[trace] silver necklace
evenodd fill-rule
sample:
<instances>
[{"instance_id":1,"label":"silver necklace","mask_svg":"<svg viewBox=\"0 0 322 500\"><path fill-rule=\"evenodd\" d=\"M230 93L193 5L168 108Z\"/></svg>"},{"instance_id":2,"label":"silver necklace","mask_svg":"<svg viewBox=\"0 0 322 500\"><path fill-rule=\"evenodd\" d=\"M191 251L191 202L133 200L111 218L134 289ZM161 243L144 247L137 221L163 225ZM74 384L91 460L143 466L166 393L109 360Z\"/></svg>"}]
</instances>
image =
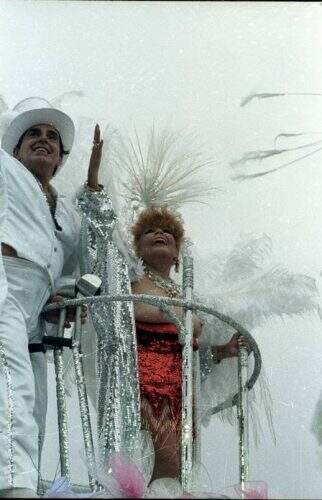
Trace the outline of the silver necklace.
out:
<instances>
[{"instance_id":1,"label":"silver necklace","mask_svg":"<svg viewBox=\"0 0 322 500\"><path fill-rule=\"evenodd\" d=\"M160 288L166 291L171 298L179 297L182 295L182 291L180 286L175 283L171 278L165 279L161 277L161 276L147 268L145 268L145 273L148 278L156 285Z\"/></svg>"},{"instance_id":2,"label":"silver necklace","mask_svg":"<svg viewBox=\"0 0 322 500\"><path fill-rule=\"evenodd\" d=\"M57 202L55 194L51 191L50 190L47 196L47 194L41 183L37 178L35 175L35 178L41 190L43 196L47 204L53 221L55 225L56 229L60 230L62 229L58 223L55 216L56 212L56 204Z\"/></svg>"},{"instance_id":3,"label":"silver necklace","mask_svg":"<svg viewBox=\"0 0 322 500\"><path fill-rule=\"evenodd\" d=\"M45 200L48 206L53 217L55 216L56 202L56 201L55 197L49 187L49 189L47 193L39 180L38 180L36 176L35 177L35 178L41 190Z\"/></svg>"}]
</instances>

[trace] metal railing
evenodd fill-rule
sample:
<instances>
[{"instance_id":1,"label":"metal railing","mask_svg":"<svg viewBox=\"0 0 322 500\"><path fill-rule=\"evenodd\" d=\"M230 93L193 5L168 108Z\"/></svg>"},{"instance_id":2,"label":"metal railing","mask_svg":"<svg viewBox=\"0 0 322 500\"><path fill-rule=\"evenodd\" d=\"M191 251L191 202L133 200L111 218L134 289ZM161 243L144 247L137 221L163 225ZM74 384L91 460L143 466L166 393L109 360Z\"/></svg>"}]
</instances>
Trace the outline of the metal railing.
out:
<instances>
[{"instance_id":1,"label":"metal railing","mask_svg":"<svg viewBox=\"0 0 322 500\"><path fill-rule=\"evenodd\" d=\"M79 319L72 338L67 340L64 336L64 323L67 307L76 307L76 311L80 311L81 305L94 305L98 303L127 302L151 304L155 306L157 299L158 306L176 326L181 344L185 345L186 328L171 308L176 307L181 307L185 310L195 312L199 311L217 318L239 332L248 343L254 356L254 367L251 376L247 379L248 365L248 354L245 348L239 348L238 365L238 389L234 395L211 409L211 414L216 414L225 409L236 406L239 425L239 476L242 489L248 478L248 428L247 395L256 382L261 370L261 357L259 349L253 337L244 327L228 316L217 311L196 301L156 296L145 294L129 294L125 295L104 295L66 299L62 302L49 304L44 308L43 312L61 310L57 337L44 337L44 344L49 348L54 349L56 380L57 408L58 414L61 474L70 480L69 448L66 401L62 356L63 347L70 347L73 351L73 355L84 439L85 450L88 464L89 488L79 485L73 484L73 491L78 492L95 491L99 486L94 477L95 459L87 397L81 354L81 344L79 331L80 325ZM50 482L41 480L43 490L50 486Z\"/></svg>"}]
</instances>

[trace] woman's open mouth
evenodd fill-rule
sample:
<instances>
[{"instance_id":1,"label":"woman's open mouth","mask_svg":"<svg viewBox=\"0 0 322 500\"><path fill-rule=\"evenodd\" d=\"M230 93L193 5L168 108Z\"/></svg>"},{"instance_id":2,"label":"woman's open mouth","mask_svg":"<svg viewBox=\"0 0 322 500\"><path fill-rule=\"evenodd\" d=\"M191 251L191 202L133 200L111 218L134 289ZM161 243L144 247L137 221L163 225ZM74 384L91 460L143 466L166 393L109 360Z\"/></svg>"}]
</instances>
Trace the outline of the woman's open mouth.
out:
<instances>
[{"instance_id":1,"label":"woman's open mouth","mask_svg":"<svg viewBox=\"0 0 322 500\"><path fill-rule=\"evenodd\" d=\"M154 245L158 244L167 245L167 243L166 239L161 237L158 237L154 239L153 244Z\"/></svg>"}]
</instances>

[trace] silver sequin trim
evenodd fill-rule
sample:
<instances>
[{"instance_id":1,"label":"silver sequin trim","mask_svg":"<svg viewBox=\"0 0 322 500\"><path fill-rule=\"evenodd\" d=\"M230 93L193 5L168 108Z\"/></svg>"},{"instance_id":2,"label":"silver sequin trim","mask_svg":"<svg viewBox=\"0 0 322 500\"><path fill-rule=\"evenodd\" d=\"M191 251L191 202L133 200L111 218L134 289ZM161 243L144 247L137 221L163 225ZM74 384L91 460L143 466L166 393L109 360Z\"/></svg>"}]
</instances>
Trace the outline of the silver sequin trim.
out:
<instances>
[{"instance_id":1,"label":"silver sequin trim","mask_svg":"<svg viewBox=\"0 0 322 500\"><path fill-rule=\"evenodd\" d=\"M13 394L13 390L10 370L8 366L4 346L0 340L0 361L6 382L7 394L8 401L7 412L7 434L8 462L7 469L4 474L8 477L8 483L9 487L13 487L13 477L14 473L13 456L13 417L14 411ZM4 409L1 410L4 411Z\"/></svg>"}]
</instances>

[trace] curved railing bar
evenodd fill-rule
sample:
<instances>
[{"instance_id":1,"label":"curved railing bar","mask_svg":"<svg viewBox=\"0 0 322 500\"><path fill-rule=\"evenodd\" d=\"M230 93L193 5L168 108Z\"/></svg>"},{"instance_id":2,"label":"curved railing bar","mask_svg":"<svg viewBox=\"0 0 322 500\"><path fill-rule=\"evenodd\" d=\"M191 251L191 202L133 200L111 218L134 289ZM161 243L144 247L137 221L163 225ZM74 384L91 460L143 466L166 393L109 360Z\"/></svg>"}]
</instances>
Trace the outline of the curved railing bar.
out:
<instances>
[{"instance_id":1,"label":"curved railing bar","mask_svg":"<svg viewBox=\"0 0 322 500\"><path fill-rule=\"evenodd\" d=\"M52 311L56 309L61 309L65 307L73 307L81 305L86 305L98 303L107 303L119 301L122 302L138 302L145 303L156 306L164 311L174 323L181 334L185 331L183 323L179 320L177 316L168 306L183 307L195 311L201 311L205 313L216 317L236 330L248 341L253 353L255 362L252 374L247 382L246 386L248 390L252 389L257 380L261 370L262 361L260 352L256 342L250 333L241 325L233 319L228 316L218 312L215 309L194 301L187 301L182 299L156 296L147 294L136 294L106 295L95 296L73 299L67 299L62 302L48 304L43 310L43 312ZM215 414L223 410L236 405L239 397L238 392L233 396L211 409L211 414ZM180 341L184 344L184 340L181 336Z\"/></svg>"},{"instance_id":2,"label":"curved railing bar","mask_svg":"<svg viewBox=\"0 0 322 500\"><path fill-rule=\"evenodd\" d=\"M174 312L170 308L170 306L183 307L195 311L201 311L205 313L216 317L236 330L248 341L253 353L255 362L253 372L246 385L248 390L252 388L256 382L260 373L262 361L260 352L256 342L250 333L244 327L228 316L218 312L215 309L193 301L188 301L180 299L156 296L145 294L128 294L126 295L104 295L73 299L66 299L61 302L48 304L43 310L43 312L58 310L68 307L73 307L98 303L109 303L118 301L123 302L141 302L156 306L166 313L176 326L178 330L181 343L184 344L184 337L185 327ZM237 405L239 396L237 392L233 397L229 398L212 409L210 414L215 414L227 408ZM72 484L73 491L80 493L88 493L92 491L87 487L82 485ZM53 484L47 480L42 480L41 492L43 493Z\"/></svg>"}]
</instances>

